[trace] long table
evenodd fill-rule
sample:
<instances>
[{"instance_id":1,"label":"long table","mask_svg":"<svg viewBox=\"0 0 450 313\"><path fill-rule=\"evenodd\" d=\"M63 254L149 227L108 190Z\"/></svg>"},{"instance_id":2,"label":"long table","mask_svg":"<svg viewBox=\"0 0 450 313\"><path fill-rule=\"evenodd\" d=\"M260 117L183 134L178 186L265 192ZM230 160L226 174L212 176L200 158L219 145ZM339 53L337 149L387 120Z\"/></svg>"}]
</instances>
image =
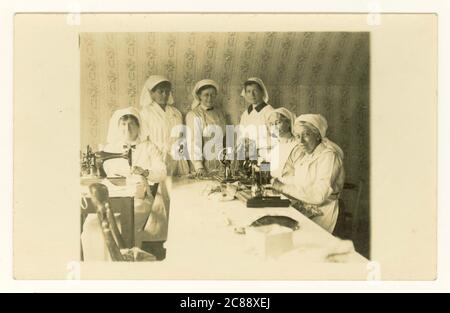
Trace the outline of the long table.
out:
<instances>
[{"instance_id":1,"label":"long table","mask_svg":"<svg viewBox=\"0 0 450 313\"><path fill-rule=\"evenodd\" d=\"M212 181L197 180L186 178L173 178L171 193L171 203L168 242L166 243L168 260L192 264L195 268L199 267L210 273L222 273L227 268L240 268L248 269L249 278L263 277L278 279L285 277L280 271L280 267L286 266L308 264L324 264L328 262L327 256L333 247L340 241L292 207L284 208L247 208L245 204L239 200L221 201L204 193ZM287 216L299 222L299 229L293 232L294 249L275 258L262 258L258 255L253 255L246 242L246 235L239 234L236 229L247 226L253 221L266 214ZM353 264L361 270L367 265L368 260L354 250L339 261L346 265ZM275 276L249 274L261 266L269 269L270 274L274 268ZM360 272L354 279L362 279ZM229 269L225 271L232 275L233 271ZM285 278L296 278L289 275Z\"/></svg>"},{"instance_id":2,"label":"long table","mask_svg":"<svg viewBox=\"0 0 450 313\"><path fill-rule=\"evenodd\" d=\"M171 279L182 280L186 279L197 280L282 280L286 281L299 280L370 280L373 264L354 251L346 256L337 263L331 263L326 254L338 240L293 208L272 208L248 209L243 202L237 200L222 202L205 195L204 190L214 182L171 177L166 181L171 199L168 236L165 246L167 250L166 258L163 262L134 263L132 267L126 267L129 279ZM246 235L235 233L235 228L243 226L262 214L281 214L296 219L301 227L293 233L294 249L276 258L263 258L253 254L246 243ZM112 264L105 273L105 263L97 263L83 269L83 273L91 279L123 279L124 265ZM280 284L280 292L289 291L289 282ZM261 283L261 291L268 285Z\"/></svg>"}]
</instances>

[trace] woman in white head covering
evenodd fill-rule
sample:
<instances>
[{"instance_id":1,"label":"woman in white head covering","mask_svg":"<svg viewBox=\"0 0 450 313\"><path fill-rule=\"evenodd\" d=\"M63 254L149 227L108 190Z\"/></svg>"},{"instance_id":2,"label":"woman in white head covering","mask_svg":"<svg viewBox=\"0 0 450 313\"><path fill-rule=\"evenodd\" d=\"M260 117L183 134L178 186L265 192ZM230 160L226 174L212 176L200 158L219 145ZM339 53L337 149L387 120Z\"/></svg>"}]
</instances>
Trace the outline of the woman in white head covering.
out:
<instances>
[{"instance_id":1,"label":"woman in white head covering","mask_svg":"<svg viewBox=\"0 0 450 313\"><path fill-rule=\"evenodd\" d=\"M280 107L271 112L268 116L268 126L272 141L270 153L268 155L268 161L270 162L271 176L273 178L279 178L286 174L284 170L286 162L293 149L297 144L293 134L294 124L296 117L294 114L284 107Z\"/></svg>"},{"instance_id":2,"label":"woman in white head covering","mask_svg":"<svg viewBox=\"0 0 450 313\"><path fill-rule=\"evenodd\" d=\"M303 204L309 206L313 206L321 215L314 217L312 220L332 234L337 220L339 210L338 203L339 194L343 187L345 177L343 165L343 159L344 155L342 149L327 138L326 133L328 126L326 119L322 116L318 114L305 114L300 116L295 120L294 133L299 145L294 149L288 159L286 165L292 169L291 175L277 179L273 182L273 188L281 192L297 199Z\"/></svg>"},{"instance_id":3,"label":"woman in white head covering","mask_svg":"<svg viewBox=\"0 0 450 313\"><path fill-rule=\"evenodd\" d=\"M121 176L126 178L127 185L134 187L135 234L136 246L140 246L142 241L164 241L167 233L168 221L168 199L162 199L168 196L163 192L165 187L164 181L167 175L166 167L162 155L155 145L143 138L141 130L141 121L139 113L134 107L116 110L110 120L107 139L107 144L103 147L104 152L121 153L132 149L132 169L127 160L120 158L104 161L104 169L108 177ZM107 253L102 235L97 236L100 230L96 216L92 215L87 218L83 228L82 243L85 260L94 261L104 260ZM153 225L152 229L148 228L149 220Z\"/></svg>"},{"instance_id":4,"label":"woman in white head covering","mask_svg":"<svg viewBox=\"0 0 450 313\"><path fill-rule=\"evenodd\" d=\"M190 111L186 114L186 122L189 132L188 142L190 143L189 150L190 159L193 165L195 172L200 175L219 169L221 165L217 158L220 151L216 151L223 147L223 141L225 133L225 126L226 122L225 117L221 109L216 106L216 100L219 87L217 83L210 79L205 79L197 82L192 92L193 100ZM211 143L205 146L206 143Z\"/></svg>"},{"instance_id":5,"label":"woman in white head covering","mask_svg":"<svg viewBox=\"0 0 450 313\"><path fill-rule=\"evenodd\" d=\"M164 156L169 175L179 175L188 174L189 168L187 161L182 156L185 147L179 145L178 142L182 135L178 130L183 126L183 120L181 112L174 107L174 102L172 92L172 85L168 79L159 75L152 75L146 81L142 89L140 100L141 111L140 112L143 123L143 136L150 139L158 148Z\"/></svg>"},{"instance_id":6,"label":"woman in white head covering","mask_svg":"<svg viewBox=\"0 0 450 313\"><path fill-rule=\"evenodd\" d=\"M142 134L142 121L139 113L134 107L116 110L110 120L107 138L107 143L102 149L107 152L119 153L131 148L132 150L132 160L134 167L133 171L141 173L144 169L149 170L148 180L151 184L162 181L166 175L166 168L163 161L162 155L155 145L149 141ZM112 159L104 162L104 169L108 176L122 176L126 177L131 175L130 169L127 160L123 159Z\"/></svg>"},{"instance_id":7,"label":"woman in white head covering","mask_svg":"<svg viewBox=\"0 0 450 313\"><path fill-rule=\"evenodd\" d=\"M260 78L252 77L245 82L241 95L245 100L248 106L241 116L240 125L243 129L241 132L241 140L248 139L252 140L256 145L256 149L268 149L270 145L270 141L268 137L266 126L268 121L269 114L275 109L268 103L269 99L268 91L263 82ZM261 131L267 132L261 135Z\"/></svg>"}]
</instances>

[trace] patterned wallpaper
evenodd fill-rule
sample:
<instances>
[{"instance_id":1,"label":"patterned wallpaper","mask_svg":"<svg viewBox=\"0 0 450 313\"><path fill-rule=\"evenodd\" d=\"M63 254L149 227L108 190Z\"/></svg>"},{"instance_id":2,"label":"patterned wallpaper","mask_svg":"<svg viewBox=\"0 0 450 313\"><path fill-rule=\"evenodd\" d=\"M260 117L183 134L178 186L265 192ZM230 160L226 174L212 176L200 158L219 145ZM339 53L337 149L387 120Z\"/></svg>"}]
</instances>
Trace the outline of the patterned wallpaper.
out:
<instances>
[{"instance_id":1,"label":"patterned wallpaper","mask_svg":"<svg viewBox=\"0 0 450 313\"><path fill-rule=\"evenodd\" d=\"M115 109L128 106L139 106L140 90L147 77L152 74L165 74L173 83L176 106L184 113L188 112L192 100L191 91L197 80L210 77L220 84L219 102L233 123L237 123L246 106L240 95L241 87L246 78L253 76L262 78L269 90L270 102L275 107L284 106L297 113L321 113L328 119L330 128L329 137L340 145L346 154L345 165L348 181L357 182L360 178L368 182L369 168L369 41L369 33L353 32L272 32L268 33L81 33L80 38L81 70L81 146L89 144L96 146L106 139L108 118Z\"/></svg>"}]
</instances>

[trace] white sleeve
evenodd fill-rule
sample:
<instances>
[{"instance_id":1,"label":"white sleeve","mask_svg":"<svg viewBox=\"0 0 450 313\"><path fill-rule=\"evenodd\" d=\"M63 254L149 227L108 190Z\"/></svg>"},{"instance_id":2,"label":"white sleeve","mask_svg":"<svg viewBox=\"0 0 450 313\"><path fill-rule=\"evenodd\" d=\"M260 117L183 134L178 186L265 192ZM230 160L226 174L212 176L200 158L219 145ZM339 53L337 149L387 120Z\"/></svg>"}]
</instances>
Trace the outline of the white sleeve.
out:
<instances>
[{"instance_id":1,"label":"white sleeve","mask_svg":"<svg viewBox=\"0 0 450 313\"><path fill-rule=\"evenodd\" d=\"M298 184L287 184L282 187L282 192L298 199L306 203L320 205L325 202L334 191L332 187L335 180L342 166L340 159L333 153L326 153L317 160L316 178L312 184L305 186ZM299 178L294 176L294 180Z\"/></svg>"},{"instance_id":2,"label":"white sleeve","mask_svg":"<svg viewBox=\"0 0 450 313\"><path fill-rule=\"evenodd\" d=\"M267 109L264 115L264 119L267 126L268 123L268 119L270 115L274 110L274 108L273 107L269 105L271 107L267 108Z\"/></svg>"},{"instance_id":3,"label":"white sleeve","mask_svg":"<svg viewBox=\"0 0 450 313\"><path fill-rule=\"evenodd\" d=\"M146 114L147 114L143 108L139 113L140 113L140 124L141 122L140 129L140 134L141 140L145 140L149 137L150 133L149 128L147 123Z\"/></svg>"},{"instance_id":4,"label":"white sleeve","mask_svg":"<svg viewBox=\"0 0 450 313\"><path fill-rule=\"evenodd\" d=\"M188 131L187 137L188 151L190 159L194 166L195 170L205 167L203 165L203 139L202 135L198 136L197 132L203 133L203 127L201 119L193 112L191 111L187 113L186 118L187 131Z\"/></svg>"},{"instance_id":5,"label":"white sleeve","mask_svg":"<svg viewBox=\"0 0 450 313\"><path fill-rule=\"evenodd\" d=\"M292 149L292 150L284 166L280 171L282 175L278 180L284 184L295 184L295 162L299 160L304 154L304 152L297 146Z\"/></svg>"},{"instance_id":6,"label":"white sleeve","mask_svg":"<svg viewBox=\"0 0 450 313\"><path fill-rule=\"evenodd\" d=\"M147 178L150 182L160 182L164 180L167 176L167 170L162 153L161 153L153 143L149 143L147 151L149 160L150 161L150 165L148 169L149 170L149 174Z\"/></svg>"}]
</instances>

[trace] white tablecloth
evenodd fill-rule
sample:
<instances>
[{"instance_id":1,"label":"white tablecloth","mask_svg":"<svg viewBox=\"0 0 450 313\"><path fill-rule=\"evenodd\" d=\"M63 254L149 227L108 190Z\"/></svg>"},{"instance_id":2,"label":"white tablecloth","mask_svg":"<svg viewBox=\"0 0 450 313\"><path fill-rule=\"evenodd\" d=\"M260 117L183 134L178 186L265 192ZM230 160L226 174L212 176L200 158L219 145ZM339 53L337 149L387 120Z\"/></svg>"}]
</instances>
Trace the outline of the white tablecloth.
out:
<instances>
[{"instance_id":1,"label":"white tablecloth","mask_svg":"<svg viewBox=\"0 0 450 313\"><path fill-rule=\"evenodd\" d=\"M168 249L168 258L179 258L186 261L209 266L213 263L221 263L225 261L229 264L247 262L283 264L329 262L328 255L340 241L293 208L247 208L244 203L238 200L223 202L205 195L204 190L213 182L190 180L186 178L174 179L171 193L171 205L168 241L166 245ZM276 258L266 258L262 259L251 251L246 243L246 236L235 232L235 227L245 227L255 220L267 214L288 216L298 221L300 228L293 233L294 249ZM369 261L354 251L342 257L337 261L348 263L365 263Z\"/></svg>"},{"instance_id":2,"label":"white tablecloth","mask_svg":"<svg viewBox=\"0 0 450 313\"><path fill-rule=\"evenodd\" d=\"M358 253L354 252L346 256L343 263L330 263L326 256L331 247L336 243L336 239L304 216L292 209L248 209L238 200L227 202L218 202L201 194L210 182L175 178L167 180L171 198L168 239L165 245L167 249L166 259L161 262L152 262L134 263L132 268L126 267L129 279L172 279L181 280L186 279L219 280L283 280L287 281L298 280L366 280L370 275L370 263ZM246 244L246 236L234 233L235 225L227 225L227 220L238 224L247 223L262 212L282 210L284 215L292 216L299 221L300 229L294 233L294 249L276 258L263 258L253 254ZM96 267L91 264L86 275L93 279L105 279L106 277L99 274ZM108 271L108 279L123 279L122 271L116 267L114 271ZM104 264L99 262L98 269L100 273ZM290 289L280 289L280 292L288 292ZM261 282L261 288L268 286Z\"/></svg>"}]
</instances>

